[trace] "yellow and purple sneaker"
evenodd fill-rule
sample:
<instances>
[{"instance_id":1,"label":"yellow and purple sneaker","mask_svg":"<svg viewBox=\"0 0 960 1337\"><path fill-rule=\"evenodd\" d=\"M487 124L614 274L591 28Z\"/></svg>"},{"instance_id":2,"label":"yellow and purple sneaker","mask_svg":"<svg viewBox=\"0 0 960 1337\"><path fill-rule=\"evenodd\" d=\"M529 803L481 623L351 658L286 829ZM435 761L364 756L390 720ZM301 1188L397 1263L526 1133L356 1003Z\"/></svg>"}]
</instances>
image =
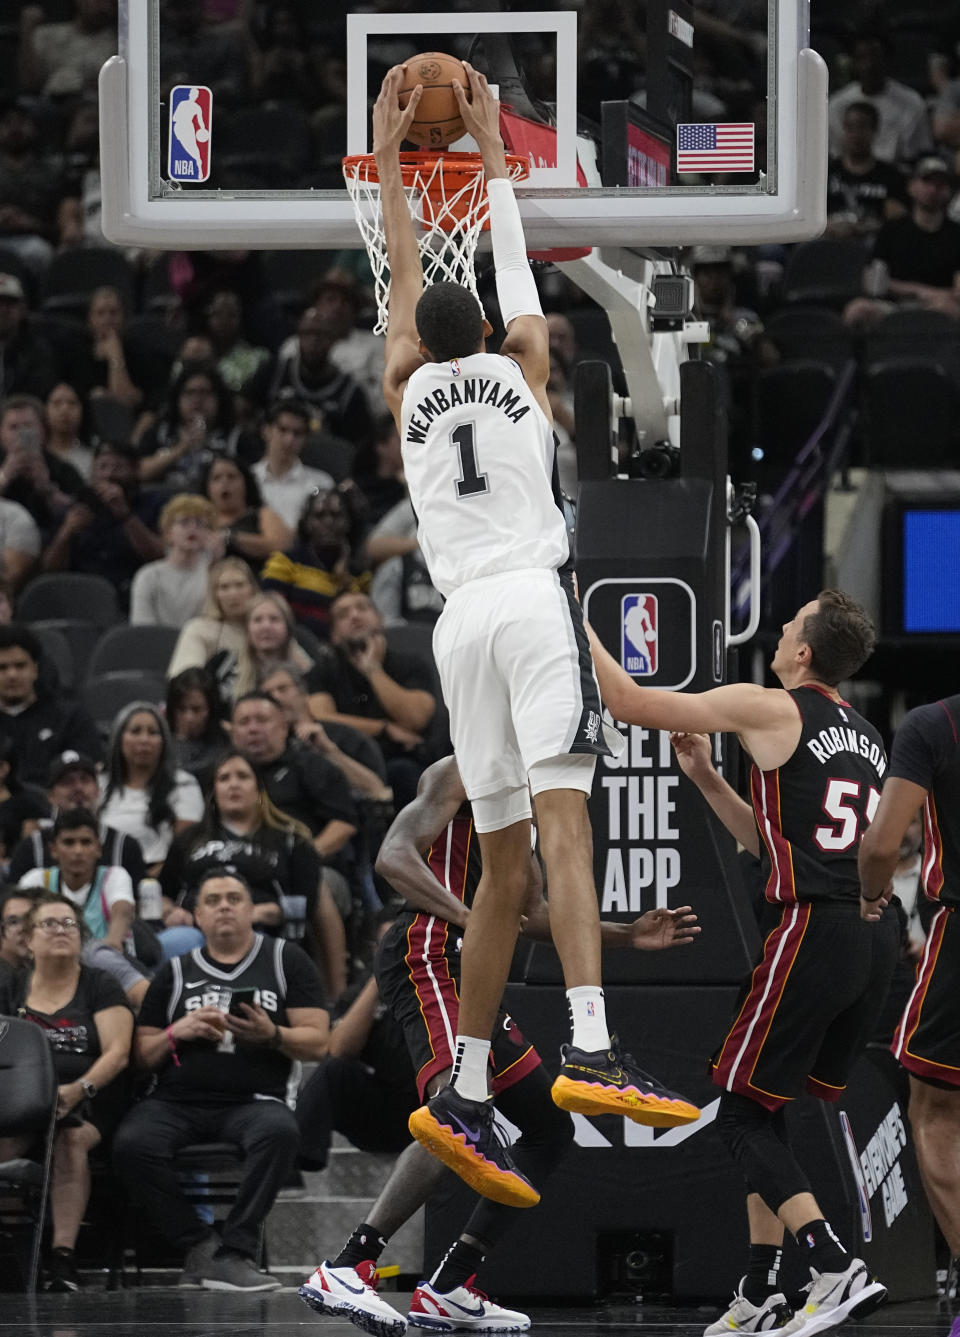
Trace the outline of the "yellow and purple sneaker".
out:
<instances>
[{"instance_id":1,"label":"yellow and purple sneaker","mask_svg":"<svg viewBox=\"0 0 960 1337\"><path fill-rule=\"evenodd\" d=\"M619 1051L617 1036L612 1036L609 1050L586 1052L569 1045L562 1048L562 1068L552 1087L553 1102L564 1110L593 1117L602 1114L621 1114L640 1124L666 1128L684 1126L700 1118L700 1109L677 1093L670 1090L638 1066L630 1055Z\"/></svg>"},{"instance_id":2,"label":"yellow and purple sneaker","mask_svg":"<svg viewBox=\"0 0 960 1337\"><path fill-rule=\"evenodd\" d=\"M425 1105L414 1111L408 1121L409 1130L416 1140L465 1181L474 1191L496 1202L515 1207L530 1207L539 1202L540 1194L514 1164L506 1140L495 1123L493 1101L473 1101L460 1096L451 1085L443 1089Z\"/></svg>"}]
</instances>

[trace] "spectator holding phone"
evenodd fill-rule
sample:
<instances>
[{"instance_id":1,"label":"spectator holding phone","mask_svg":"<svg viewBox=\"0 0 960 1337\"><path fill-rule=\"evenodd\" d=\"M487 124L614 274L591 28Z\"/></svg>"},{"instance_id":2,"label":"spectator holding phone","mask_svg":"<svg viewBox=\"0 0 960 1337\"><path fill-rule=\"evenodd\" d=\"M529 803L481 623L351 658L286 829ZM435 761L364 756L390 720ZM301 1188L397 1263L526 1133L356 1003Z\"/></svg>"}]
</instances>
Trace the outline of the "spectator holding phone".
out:
<instances>
[{"instance_id":1,"label":"spectator holding phone","mask_svg":"<svg viewBox=\"0 0 960 1337\"><path fill-rule=\"evenodd\" d=\"M6 399L0 408L0 450L2 457L0 468L0 496L21 506L31 515L45 538L55 529L56 525L83 487L83 479L72 466L46 450L46 424L44 407L40 400L24 394L15 394Z\"/></svg>"},{"instance_id":2,"label":"spectator holding phone","mask_svg":"<svg viewBox=\"0 0 960 1337\"><path fill-rule=\"evenodd\" d=\"M163 965L152 982L142 1007L134 1043L135 1062L156 1077L155 1089L125 1119L114 1140L114 1162L137 1216L151 1221L167 1241L185 1254L183 1282L213 1289L252 1292L276 1289L280 1283L254 1266L260 1226L296 1163L300 1139L294 1117L285 1102L293 1060L318 1061L326 1051L328 1022L319 975L297 945L260 936L253 928L253 900L245 880L230 866L210 872L197 889L195 916L206 945ZM235 1201L218 1237L197 1215L183 1194L174 1161L176 1150L186 1142L231 1141L244 1150L243 1178Z\"/></svg>"}]
</instances>

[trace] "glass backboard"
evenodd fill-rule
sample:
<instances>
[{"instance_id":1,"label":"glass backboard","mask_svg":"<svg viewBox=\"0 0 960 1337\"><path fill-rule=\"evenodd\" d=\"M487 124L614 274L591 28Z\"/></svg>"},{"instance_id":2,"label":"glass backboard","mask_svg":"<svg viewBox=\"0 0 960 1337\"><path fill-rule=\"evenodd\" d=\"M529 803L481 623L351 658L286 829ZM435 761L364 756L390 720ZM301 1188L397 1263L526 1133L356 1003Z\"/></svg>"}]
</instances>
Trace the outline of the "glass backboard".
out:
<instances>
[{"instance_id":1,"label":"glass backboard","mask_svg":"<svg viewBox=\"0 0 960 1337\"><path fill-rule=\"evenodd\" d=\"M808 45L807 0L646 0L593 0L530 11L502 1L430 5L417 0L317 4L314 0L121 0L119 53L100 75L104 232L114 242L157 247L345 247L361 245L339 166L344 155L369 151L369 111L387 67L423 50L443 51L472 61L500 90L508 148L530 155L533 171L518 193L530 248L594 245L629 246L792 240L816 235L823 227L826 168L826 68Z\"/></svg>"}]
</instances>

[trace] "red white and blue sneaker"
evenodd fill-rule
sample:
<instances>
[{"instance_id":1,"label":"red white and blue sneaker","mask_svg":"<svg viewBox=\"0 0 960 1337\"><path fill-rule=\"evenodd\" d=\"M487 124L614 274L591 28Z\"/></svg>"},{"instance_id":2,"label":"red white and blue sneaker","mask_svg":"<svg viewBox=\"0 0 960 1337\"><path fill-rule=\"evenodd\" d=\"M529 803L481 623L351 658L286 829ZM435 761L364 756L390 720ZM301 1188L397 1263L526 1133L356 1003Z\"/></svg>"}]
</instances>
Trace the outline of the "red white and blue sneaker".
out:
<instances>
[{"instance_id":1,"label":"red white and blue sneaker","mask_svg":"<svg viewBox=\"0 0 960 1337\"><path fill-rule=\"evenodd\" d=\"M492 1301L472 1284L475 1279L471 1275L463 1286L455 1288L447 1293L440 1293L427 1281L421 1282L412 1296L408 1319L411 1326L447 1332L460 1330L498 1332L527 1331L531 1325L531 1319L523 1313L505 1308Z\"/></svg>"},{"instance_id":2,"label":"red white and blue sneaker","mask_svg":"<svg viewBox=\"0 0 960 1337\"><path fill-rule=\"evenodd\" d=\"M801 1332L806 1337L832 1330L848 1319L864 1317L878 1307L886 1297L887 1290L880 1282L871 1279L866 1263L855 1257L843 1272L817 1274L807 1289L806 1305L796 1311L792 1319L781 1331L785 1336Z\"/></svg>"},{"instance_id":3,"label":"red white and blue sneaker","mask_svg":"<svg viewBox=\"0 0 960 1337\"><path fill-rule=\"evenodd\" d=\"M699 1119L701 1110L682 1096L668 1089L638 1066L630 1055L620 1051L617 1036L612 1036L609 1050L586 1052L569 1045L561 1048L563 1063L551 1091L554 1103L564 1110L593 1117L603 1114L621 1114L642 1125L668 1128L686 1125Z\"/></svg>"},{"instance_id":4,"label":"red white and blue sneaker","mask_svg":"<svg viewBox=\"0 0 960 1337\"><path fill-rule=\"evenodd\" d=\"M355 1267L344 1266L335 1268L329 1261L323 1261L298 1291L300 1298L317 1313L335 1315L346 1319L374 1337L400 1337L407 1330L407 1320L378 1296L376 1289L376 1264L367 1259Z\"/></svg>"},{"instance_id":5,"label":"red white and blue sneaker","mask_svg":"<svg viewBox=\"0 0 960 1337\"><path fill-rule=\"evenodd\" d=\"M507 1143L495 1121L493 1101L475 1101L464 1098L450 1084L409 1116L408 1125L411 1134L428 1150L458 1175L476 1192L496 1202L513 1207L531 1207L539 1202L540 1195L514 1163Z\"/></svg>"}]
</instances>

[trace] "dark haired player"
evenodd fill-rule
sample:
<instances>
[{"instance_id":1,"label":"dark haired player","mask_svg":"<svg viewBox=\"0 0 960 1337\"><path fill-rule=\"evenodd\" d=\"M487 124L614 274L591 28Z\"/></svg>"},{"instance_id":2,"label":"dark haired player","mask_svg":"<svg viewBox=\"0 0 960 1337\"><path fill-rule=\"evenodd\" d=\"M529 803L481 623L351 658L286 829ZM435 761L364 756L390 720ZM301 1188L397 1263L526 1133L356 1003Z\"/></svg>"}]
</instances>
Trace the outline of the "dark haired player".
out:
<instances>
[{"instance_id":1,"label":"dark haired player","mask_svg":"<svg viewBox=\"0 0 960 1337\"><path fill-rule=\"evenodd\" d=\"M477 835L455 758L447 757L431 766L421 778L417 798L399 813L382 844L376 868L408 902L383 939L375 966L380 996L404 1029L421 1097L432 1096L447 1084L454 1059L454 1039L458 1026L461 937L472 916L481 864ZM322 1262L299 1292L316 1312L336 1314L381 1337L403 1333L405 1319L375 1292L374 1271L387 1239L420 1207L447 1172L440 1162L415 1142L401 1154L381 1194L335 1259ZM513 1152L518 1170L540 1187L565 1154L573 1137L572 1120L551 1101L550 1084L535 1050L524 1038L513 1020L501 1007L493 1033L490 1075L496 1106L522 1132ZM471 1285L483 1260L515 1218L512 1208L485 1200L478 1204L464 1229L428 1282L423 1280L412 1298L408 1321L415 1326L492 1331L523 1330L531 1324L526 1315L501 1308ZM631 924L602 923L603 944L652 950L693 942L699 931L689 907L651 910ZM539 866L528 850L524 861L529 883L524 922L525 937L550 941L550 916L540 888Z\"/></svg>"},{"instance_id":2,"label":"dark haired player","mask_svg":"<svg viewBox=\"0 0 960 1337\"><path fill-rule=\"evenodd\" d=\"M641 1123L672 1126L694 1121L700 1112L620 1055L607 1027L601 981L599 913L592 868L592 838L587 809L597 755L610 755L582 620L572 589L566 528L555 487L555 443L546 385L549 372L549 335L530 268L499 129L499 105L483 77L466 64L470 101L458 82L453 85L464 122L480 147L486 179L498 297L506 334L499 356L483 351L489 326L474 294L459 284L441 283L424 289L421 261L400 173L398 152L423 91L418 84L403 112L397 102L405 71L398 65L387 74L373 112L373 139L391 280L383 392L400 430L405 475L431 580L447 601L434 633L434 648L458 762L482 849L483 873L464 938L459 1022L451 1085L410 1117L413 1135L482 1194L519 1207L539 1200L495 1137L486 1086L490 1044L526 894L532 791L550 892L554 941L563 966L573 1037L552 1095L560 1107L587 1114L619 1112Z\"/></svg>"},{"instance_id":3,"label":"dark haired player","mask_svg":"<svg viewBox=\"0 0 960 1337\"><path fill-rule=\"evenodd\" d=\"M762 856L768 901L783 908L779 922L764 942L761 958L743 989L736 1017L713 1063L713 1080L723 1089L717 1120L720 1133L747 1180L751 1248L748 1269L727 1312L705 1333L758 1332L776 1328L790 1314L777 1283L784 1227L795 1236L813 1276L806 1303L779 1331L814 1335L873 1309L887 1293L861 1260L849 1256L820 1209L787 1141L783 1107L806 1089L823 1100L837 1100L882 1007L899 952L899 928L892 910L870 925L859 917L858 842L875 811L887 762L878 732L842 699L836 686L864 664L876 643L872 625L861 607L838 591L824 590L785 624L771 666L782 689L738 683L695 694L640 688L590 634L602 695L616 720L672 732L681 767L700 789L717 816L746 848ZM751 804L745 803L713 769L705 733L734 731L751 759Z\"/></svg>"},{"instance_id":4,"label":"dark haired player","mask_svg":"<svg viewBox=\"0 0 960 1337\"><path fill-rule=\"evenodd\" d=\"M916 980L891 1048L895 1056L909 1074L911 1122L927 1197L953 1256L960 1254L960 991L957 984L960 973L960 785L960 697L956 695L910 711L898 729L892 746L890 764L876 816L860 847L861 906L864 917L874 921L882 915L891 895L891 881L903 835L922 804L924 811L923 883L926 896L941 907L931 924ZM960 1337L960 1318L952 1330L952 1337Z\"/></svg>"}]
</instances>

